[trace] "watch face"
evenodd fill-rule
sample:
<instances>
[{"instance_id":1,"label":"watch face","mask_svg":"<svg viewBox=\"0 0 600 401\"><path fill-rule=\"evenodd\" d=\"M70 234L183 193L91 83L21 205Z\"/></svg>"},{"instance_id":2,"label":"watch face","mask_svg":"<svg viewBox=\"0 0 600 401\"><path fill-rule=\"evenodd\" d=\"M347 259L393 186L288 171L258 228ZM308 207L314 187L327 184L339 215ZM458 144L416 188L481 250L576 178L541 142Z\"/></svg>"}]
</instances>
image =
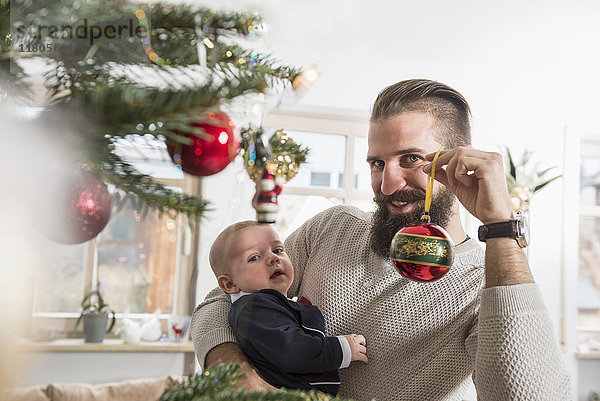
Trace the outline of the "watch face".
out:
<instances>
[{"instance_id":1,"label":"watch face","mask_svg":"<svg viewBox=\"0 0 600 401\"><path fill-rule=\"evenodd\" d=\"M520 246L525 248L529 243L529 229L528 224L527 217L519 213L517 217L517 222L518 236L517 240Z\"/></svg>"}]
</instances>

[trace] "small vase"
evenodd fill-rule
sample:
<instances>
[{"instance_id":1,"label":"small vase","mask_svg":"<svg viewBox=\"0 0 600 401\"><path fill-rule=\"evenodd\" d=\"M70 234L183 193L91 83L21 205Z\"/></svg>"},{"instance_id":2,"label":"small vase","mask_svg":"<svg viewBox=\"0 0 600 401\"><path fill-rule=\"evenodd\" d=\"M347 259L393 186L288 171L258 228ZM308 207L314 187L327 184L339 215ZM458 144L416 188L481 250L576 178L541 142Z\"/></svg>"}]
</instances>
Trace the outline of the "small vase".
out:
<instances>
[{"instance_id":1,"label":"small vase","mask_svg":"<svg viewBox=\"0 0 600 401\"><path fill-rule=\"evenodd\" d=\"M84 341L91 343L99 343L103 342L107 330L108 312L102 312L98 313L96 312L84 312L83 315Z\"/></svg>"}]
</instances>

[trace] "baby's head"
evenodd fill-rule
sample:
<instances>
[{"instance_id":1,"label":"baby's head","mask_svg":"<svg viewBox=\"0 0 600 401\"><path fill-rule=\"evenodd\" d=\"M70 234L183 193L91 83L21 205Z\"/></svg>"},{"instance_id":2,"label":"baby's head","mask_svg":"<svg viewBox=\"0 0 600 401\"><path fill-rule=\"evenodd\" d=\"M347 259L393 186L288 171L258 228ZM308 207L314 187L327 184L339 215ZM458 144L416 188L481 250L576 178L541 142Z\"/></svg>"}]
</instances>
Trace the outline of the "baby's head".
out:
<instances>
[{"instance_id":1,"label":"baby's head","mask_svg":"<svg viewBox=\"0 0 600 401\"><path fill-rule=\"evenodd\" d=\"M277 233L272 226L252 221L243 221L229 226L218 235L210 250L209 257L210 264L221 288L229 294L244 292L253 293L263 289L275 289L287 297L287 292L292 283L294 276L292 264Z\"/></svg>"}]
</instances>

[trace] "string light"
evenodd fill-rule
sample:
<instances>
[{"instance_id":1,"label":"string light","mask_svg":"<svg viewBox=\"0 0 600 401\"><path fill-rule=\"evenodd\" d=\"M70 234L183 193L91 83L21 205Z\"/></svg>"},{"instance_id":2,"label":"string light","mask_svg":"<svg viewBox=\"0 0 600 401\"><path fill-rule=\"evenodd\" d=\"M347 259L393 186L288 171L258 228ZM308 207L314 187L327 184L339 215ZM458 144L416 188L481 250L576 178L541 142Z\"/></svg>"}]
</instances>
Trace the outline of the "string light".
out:
<instances>
[{"instance_id":1,"label":"string light","mask_svg":"<svg viewBox=\"0 0 600 401\"><path fill-rule=\"evenodd\" d=\"M299 89L306 90L315 83L318 79L320 75L320 63L318 63L302 71L302 73L297 76L292 83L293 89Z\"/></svg>"},{"instance_id":2,"label":"string light","mask_svg":"<svg viewBox=\"0 0 600 401\"><path fill-rule=\"evenodd\" d=\"M145 53L146 53L151 61L156 64L160 66L165 65L165 60L156 53L152 47L149 35L150 35L150 29L148 19L145 12L141 9L138 9L135 13L135 15L138 20L140 25L143 29L144 36L141 37L141 42L144 46Z\"/></svg>"}]
</instances>

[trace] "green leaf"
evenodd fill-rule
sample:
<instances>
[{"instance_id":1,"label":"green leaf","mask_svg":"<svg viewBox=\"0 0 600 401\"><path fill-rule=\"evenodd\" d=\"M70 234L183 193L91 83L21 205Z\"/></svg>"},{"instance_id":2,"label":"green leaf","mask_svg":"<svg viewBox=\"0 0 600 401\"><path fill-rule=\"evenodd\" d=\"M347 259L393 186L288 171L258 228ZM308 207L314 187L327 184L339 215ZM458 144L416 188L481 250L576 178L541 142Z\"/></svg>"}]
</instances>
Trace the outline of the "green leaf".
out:
<instances>
[{"instance_id":1,"label":"green leaf","mask_svg":"<svg viewBox=\"0 0 600 401\"><path fill-rule=\"evenodd\" d=\"M509 165L509 171L511 176L516 179L516 168L514 164L513 159L511 155L510 150L507 146L506 149Z\"/></svg>"},{"instance_id":2,"label":"green leaf","mask_svg":"<svg viewBox=\"0 0 600 401\"><path fill-rule=\"evenodd\" d=\"M538 185L537 184L533 190L534 193L538 191L544 187L548 184L557 179L561 177L563 175L558 175Z\"/></svg>"},{"instance_id":3,"label":"green leaf","mask_svg":"<svg viewBox=\"0 0 600 401\"><path fill-rule=\"evenodd\" d=\"M557 168L556 166L553 166L546 169L545 169L537 174L540 178L542 177L550 171Z\"/></svg>"},{"instance_id":4,"label":"green leaf","mask_svg":"<svg viewBox=\"0 0 600 401\"><path fill-rule=\"evenodd\" d=\"M519 164L520 166L524 167L528 164L533 153L532 151L525 150L522 155L521 160Z\"/></svg>"}]
</instances>

